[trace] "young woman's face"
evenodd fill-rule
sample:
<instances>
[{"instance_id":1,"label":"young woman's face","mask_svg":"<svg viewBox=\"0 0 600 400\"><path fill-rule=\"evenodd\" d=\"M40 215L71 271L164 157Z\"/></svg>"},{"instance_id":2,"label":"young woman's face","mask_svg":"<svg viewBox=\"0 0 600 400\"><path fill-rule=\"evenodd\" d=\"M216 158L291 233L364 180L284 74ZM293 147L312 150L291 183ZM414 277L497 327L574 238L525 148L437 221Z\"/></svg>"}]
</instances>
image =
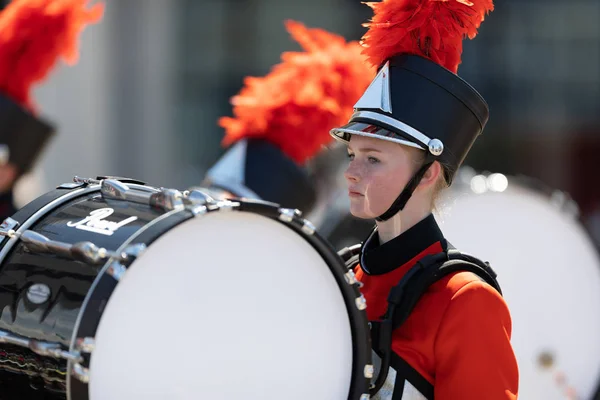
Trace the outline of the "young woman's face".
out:
<instances>
[{"instance_id":1,"label":"young woman's face","mask_svg":"<svg viewBox=\"0 0 600 400\"><path fill-rule=\"evenodd\" d=\"M348 151L350 162L344 175L348 184L351 214L359 218L372 219L382 214L391 206L413 175L417 166L412 149L393 142L374 138L353 135L348 146ZM420 151L415 149L414 153Z\"/></svg>"}]
</instances>

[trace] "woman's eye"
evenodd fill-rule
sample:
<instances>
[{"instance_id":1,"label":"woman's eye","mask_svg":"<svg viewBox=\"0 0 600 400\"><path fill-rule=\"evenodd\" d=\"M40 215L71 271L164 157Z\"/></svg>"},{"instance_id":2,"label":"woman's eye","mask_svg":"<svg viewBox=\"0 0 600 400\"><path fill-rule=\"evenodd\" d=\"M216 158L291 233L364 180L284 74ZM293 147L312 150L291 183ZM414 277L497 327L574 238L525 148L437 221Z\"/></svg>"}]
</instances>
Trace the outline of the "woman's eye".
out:
<instances>
[{"instance_id":1,"label":"woman's eye","mask_svg":"<svg viewBox=\"0 0 600 400\"><path fill-rule=\"evenodd\" d=\"M379 160L377 158L373 157L368 157L368 159L369 163L374 164L379 163Z\"/></svg>"},{"instance_id":2,"label":"woman's eye","mask_svg":"<svg viewBox=\"0 0 600 400\"><path fill-rule=\"evenodd\" d=\"M355 159L354 158L354 154L348 153L348 158L351 160Z\"/></svg>"}]
</instances>

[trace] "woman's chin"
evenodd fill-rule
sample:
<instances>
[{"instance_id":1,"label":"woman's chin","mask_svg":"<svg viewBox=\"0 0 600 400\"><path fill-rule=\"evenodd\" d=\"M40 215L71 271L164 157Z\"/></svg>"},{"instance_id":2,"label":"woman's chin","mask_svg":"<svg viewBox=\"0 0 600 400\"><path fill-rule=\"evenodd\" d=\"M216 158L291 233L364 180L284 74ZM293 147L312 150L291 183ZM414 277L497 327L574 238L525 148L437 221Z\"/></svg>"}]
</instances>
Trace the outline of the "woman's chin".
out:
<instances>
[{"instance_id":1,"label":"woman's chin","mask_svg":"<svg viewBox=\"0 0 600 400\"><path fill-rule=\"evenodd\" d=\"M366 212L363 207L356 207L350 206L350 211L351 215L357 218L362 219L373 219L376 217L370 213Z\"/></svg>"}]
</instances>

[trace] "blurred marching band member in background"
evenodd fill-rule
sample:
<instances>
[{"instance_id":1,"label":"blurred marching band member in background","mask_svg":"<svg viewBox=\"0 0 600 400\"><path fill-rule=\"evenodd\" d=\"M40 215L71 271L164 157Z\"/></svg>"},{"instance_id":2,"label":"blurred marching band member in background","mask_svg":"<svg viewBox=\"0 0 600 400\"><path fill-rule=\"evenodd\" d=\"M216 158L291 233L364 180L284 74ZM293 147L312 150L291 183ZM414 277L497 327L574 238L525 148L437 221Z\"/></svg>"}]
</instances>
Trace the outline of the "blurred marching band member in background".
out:
<instances>
[{"instance_id":1,"label":"blurred marching band member in background","mask_svg":"<svg viewBox=\"0 0 600 400\"><path fill-rule=\"evenodd\" d=\"M374 75L375 70L367 65L358 42L346 42L344 38L321 29L309 29L299 22L286 21L285 25L292 38L301 45L303 52L283 52L281 63L273 67L270 73L264 77L246 77L244 86L239 93L231 99L234 117L222 117L218 124L226 130L222 144L230 148L208 172L202 186L220 190L238 197L254 198L277 203L284 207L295 208L307 213L314 206L318 196L314 181L307 170L307 164L326 146L332 142L328 130L345 122L352 112L353 105Z\"/></svg>"},{"instance_id":2,"label":"blurred marching band member in background","mask_svg":"<svg viewBox=\"0 0 600 400\"><path fill-rule=\"evenodd\" d=\"M0 13L0 217L2 221L16 212L14 193L17 181L32 170L55 131L55 127L49 122L40 117L31 92L34 85L44 82L55 67L60 57L69 65L74 65L78 60L79 33L89 24L98 22L103 14L103 4L97 4L90 8L86 6L87 0L12 0Z\"/></svg>"}]
</instances>

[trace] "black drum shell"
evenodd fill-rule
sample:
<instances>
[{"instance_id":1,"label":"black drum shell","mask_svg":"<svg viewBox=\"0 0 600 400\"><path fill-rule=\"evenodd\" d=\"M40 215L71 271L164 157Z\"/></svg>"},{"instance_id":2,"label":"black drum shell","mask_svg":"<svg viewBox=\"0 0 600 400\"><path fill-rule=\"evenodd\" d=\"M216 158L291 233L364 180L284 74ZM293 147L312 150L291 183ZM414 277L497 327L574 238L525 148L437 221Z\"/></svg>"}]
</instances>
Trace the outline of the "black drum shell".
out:
<instances>
[{"instance_id":1,"label":"black drum shell","mask_svg":"<svg viewBox=\"0 0 600 400\"><path fill-rule=\"evenodd\" d=\"M76 320L84 300L103 265L92 265L46 253L32 252L19 240L12 248L5 250L9 242L8 238L3 238L0 248L2 256L0 263L0 330L39 341L60 343L65 349L69 348ZM165 211L140 204L103 198L98 189L57 189L41 196L11 217L21 224L37 219L28 229L41 234L52 240L73 244L77 242L89 241L108 250L116 250L132 235L149 222L162 215ZM42 357L25 348L3 344L0 348L0 385L20 388L14 398L36 398L41 395L39 390L42 386L49 394L55 389L59 390L58 396L64 398L64 386L66 378L66 361ZM67 225L84 220L92 211L110 207L114 212L106 218L111 221L122 221L135 215L136 219L120 227L109 235L92 232ZM47 301L37 305L30 301L27 295L28 289L35 284L45 284L51 291ZM54 372L49 375L60 380L54 384L44 384L43 379L14 376L14 372L41 374L44 369ZM74 194L72 198L52 209L47 206L69 193ZM49 208L38 218L32 216L44 207ZM8 398L9 394L2 390L2 399ZM24 394L23 388L31 389L31 393ZM18 360L28 360L31 362L18 362Z\"/></svg>"}]
</instances>

